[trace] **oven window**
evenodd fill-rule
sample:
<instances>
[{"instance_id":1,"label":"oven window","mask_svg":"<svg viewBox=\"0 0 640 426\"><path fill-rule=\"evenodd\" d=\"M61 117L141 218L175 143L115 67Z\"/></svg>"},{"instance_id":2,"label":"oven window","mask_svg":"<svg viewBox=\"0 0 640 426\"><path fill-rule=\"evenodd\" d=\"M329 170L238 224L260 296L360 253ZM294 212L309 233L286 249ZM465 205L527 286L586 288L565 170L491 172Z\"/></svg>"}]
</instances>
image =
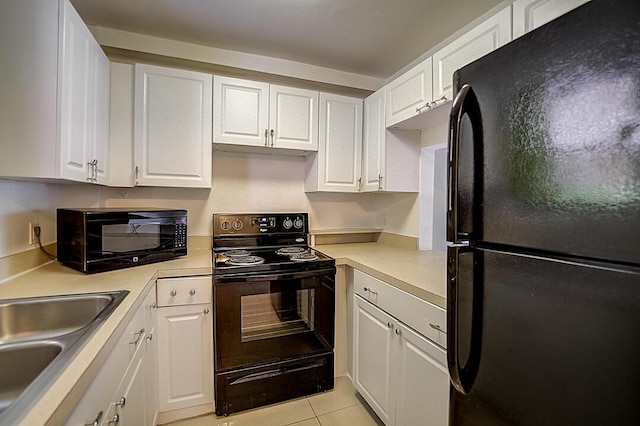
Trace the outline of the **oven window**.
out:
<instances>
[{"instance_id":1,"label":"oven window","mask_svg":"<svg viewBox=\"0 0 640 426\"><path fill-rule=\"evenodd\" d=\"M119 253L158 249L161 245L161 224L157 223L148 223L140 224L131 223L127 224L111 224L102 226L102 253Z\"/></svg>"},{"instance_id":2,"label":"oven window","mask_svg":"<svg viewBox=\"0 0 640 426\"><path fill-rule=\"evenodd\" d=\"M264 294L245 295L241 297L241 342L247 342L312 331L314 327L314 311L313 307L314 301L314 289L303 289L301 290L275 292Z\"/></svg>"}]
</instances>

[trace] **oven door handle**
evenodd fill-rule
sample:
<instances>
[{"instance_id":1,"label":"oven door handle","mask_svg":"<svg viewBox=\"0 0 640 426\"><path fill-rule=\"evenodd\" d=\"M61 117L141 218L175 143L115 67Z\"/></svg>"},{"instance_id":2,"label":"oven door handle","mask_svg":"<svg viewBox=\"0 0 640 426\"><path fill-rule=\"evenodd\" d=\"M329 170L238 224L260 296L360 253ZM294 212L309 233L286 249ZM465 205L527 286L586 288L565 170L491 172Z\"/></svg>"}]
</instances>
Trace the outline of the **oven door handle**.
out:
<instances>
[{"instance_id":1,"label":"oven door handle","mask_svg":"<svg viewBox=\"0 0 640 426\"><path fill-rule=\"evenodd\" d=\"M262 281L285 280L297 279L320 276L328 274L335 274L336 270L334 266L331 268L327 268L316 270L286 273L277 272L266 274L252 275L248 275L244 273L226 274L214 277L214 282L228 282L242 280L243 282Z\"/></svg>"}]
</instances>

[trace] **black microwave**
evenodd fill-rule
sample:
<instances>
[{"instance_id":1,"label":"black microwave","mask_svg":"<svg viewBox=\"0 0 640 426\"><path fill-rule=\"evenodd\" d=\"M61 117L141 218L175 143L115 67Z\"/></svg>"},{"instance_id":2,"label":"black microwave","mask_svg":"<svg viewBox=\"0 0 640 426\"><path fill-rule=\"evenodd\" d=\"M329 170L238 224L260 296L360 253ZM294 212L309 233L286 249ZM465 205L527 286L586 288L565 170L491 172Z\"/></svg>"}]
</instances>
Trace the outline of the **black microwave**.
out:
<instances>
[{"instance_id":1,"label":"black microwave","mask_svg":"<svg viewBox=\"0 0 640 426\"><path fill-rule=\"evenodd\" d=\"M57 209L57 257L60 262L70 267L86 273L94 273L167 260L187 254L187 210L145 209L114 209L96 208L94 209Z\"/></svg>"}]
</instances>

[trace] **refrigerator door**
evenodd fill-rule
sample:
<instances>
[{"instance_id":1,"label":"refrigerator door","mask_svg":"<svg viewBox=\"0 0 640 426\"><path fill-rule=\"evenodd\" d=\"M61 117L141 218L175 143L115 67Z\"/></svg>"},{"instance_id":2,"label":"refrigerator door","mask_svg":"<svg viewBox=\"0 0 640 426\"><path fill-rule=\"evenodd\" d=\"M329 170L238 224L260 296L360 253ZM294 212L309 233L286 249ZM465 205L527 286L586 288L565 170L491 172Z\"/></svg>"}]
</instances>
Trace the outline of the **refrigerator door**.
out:
<instances>
[{"instance_id":1,"label":"refrigerator door","mask_svg":"<svg viewBox=\"0 0 640 426\"><path fill-rule=\"evenodd\" d=\"M462 392L451 386L450 425L626 425L637 424L640 393L640 269L616 269L601 263L579 264L568 260L538 257L481 249L468 249L459 255L458 270L450 270L450 278L456 277L454 288L449 288L448 311L457 318L457 328L449 328L448 357L452 355L451 349L455 347L456 359L448 359L452 378L463 377ZM480 338L481 344L469 343ZM454 373L457 367L462 374Z\"/></svg>"},{"instance_id":2,"label":"refrigerator door","mask_svg":"<svg viewBox=\"0 0 640 426\"><path fill-rule=\"evenodd\" d=\"M454 89L460 94L464 85L469 85L478 104L477 108L467 105L460 115L458 169L450 171L450 180L457 184L449 190L456 198L458 210L450 210L450 222L455 219L458 235L449 241L469 239L478 246L523 248L540 253L561 253L574 256L640 265L640 250L636 247L640 237L640 71L640 3L636 0L612 0L591 2L532 32L458 71L454 77Z\"/></svg>"}]
</instances>

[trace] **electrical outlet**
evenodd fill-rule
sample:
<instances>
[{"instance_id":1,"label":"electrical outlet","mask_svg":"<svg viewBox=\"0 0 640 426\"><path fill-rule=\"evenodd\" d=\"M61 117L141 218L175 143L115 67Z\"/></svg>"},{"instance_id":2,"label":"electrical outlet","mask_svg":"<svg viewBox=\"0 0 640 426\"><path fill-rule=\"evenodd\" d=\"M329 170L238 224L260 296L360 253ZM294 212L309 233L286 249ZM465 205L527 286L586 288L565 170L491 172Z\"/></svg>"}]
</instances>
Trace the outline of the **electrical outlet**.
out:
<instances>
[{"instance_id":1,"label":"electrical outlet","mask_svg":"<svg viewBox=\"0 0 640 426\"><path fill-rule=\"evenodd\" d=\"M39 226L37 222L30 222L29 225L29 232L28 237L29 245L33 245L37 242L37 238L35 234L34 229L36 226Z\"/></svg>"}]
</instances>

